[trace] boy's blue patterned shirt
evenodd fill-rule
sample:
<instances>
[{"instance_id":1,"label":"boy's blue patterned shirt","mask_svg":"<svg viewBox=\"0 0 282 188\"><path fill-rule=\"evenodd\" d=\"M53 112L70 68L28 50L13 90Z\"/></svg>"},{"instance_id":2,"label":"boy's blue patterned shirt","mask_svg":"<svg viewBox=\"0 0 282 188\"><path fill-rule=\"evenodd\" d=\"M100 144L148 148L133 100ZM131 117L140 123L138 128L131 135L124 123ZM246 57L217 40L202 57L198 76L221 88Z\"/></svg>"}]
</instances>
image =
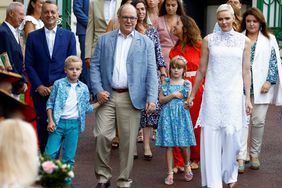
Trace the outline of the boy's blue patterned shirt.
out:
<instances>
[{"instance_id":1,"label":"boy's blue patterned shirt","mask_svg":"<svg viewBox=\"0 0 282 188\"><path fill-rule=\"evenodd\" d=\"M67 77L65 77L54 82L51 93L47 102L46 109L52 109L53 111L53 119L56 126L58 125L61 116L61 112L63 111L66 101L68 97L71 86L70 82L69 82ZM86 112L93 112L93 106L91 105L89 99L90 101L89 91L86 85L78 80L78 83L75 89L76 91L77 97L77 101L79 118L81 126L80 128L80 132L83 132L85 128L85 120Z\"/></svg>"}]
</instances>

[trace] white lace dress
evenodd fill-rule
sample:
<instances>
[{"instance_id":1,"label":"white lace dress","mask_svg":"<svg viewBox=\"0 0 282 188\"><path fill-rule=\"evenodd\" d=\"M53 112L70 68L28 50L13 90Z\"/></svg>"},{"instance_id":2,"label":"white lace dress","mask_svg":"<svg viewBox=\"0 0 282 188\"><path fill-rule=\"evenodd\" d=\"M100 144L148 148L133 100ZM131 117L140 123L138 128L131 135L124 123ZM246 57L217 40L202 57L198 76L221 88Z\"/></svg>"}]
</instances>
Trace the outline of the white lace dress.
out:
<instances>
[{"instance_id":1,"label":"white lace dress","mask_svg":"<svg viewBox=\"0 0 282 188\"><path fill-rule=\"evenodd\" d=\"M241 129L246 123L245 105L244 98L243 89L242 66L243 51L245 46L245 36L242 34L232 30L229 32L222 32L222 31L208 35L208 45L209 55L207 72L205 81L205 85L199 118L196 124L202 127L208 126L217 129L226 128L226 132L232 133Z\"/></svg>"}]
</instances>

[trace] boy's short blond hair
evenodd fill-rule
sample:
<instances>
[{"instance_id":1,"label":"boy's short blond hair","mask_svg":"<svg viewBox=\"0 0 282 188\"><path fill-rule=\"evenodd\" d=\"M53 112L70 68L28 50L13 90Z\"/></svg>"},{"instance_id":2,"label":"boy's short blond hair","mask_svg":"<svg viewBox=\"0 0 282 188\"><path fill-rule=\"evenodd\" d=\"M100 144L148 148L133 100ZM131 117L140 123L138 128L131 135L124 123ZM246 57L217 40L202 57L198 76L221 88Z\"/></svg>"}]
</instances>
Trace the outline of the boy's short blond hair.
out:
<instances>
[{"instance_id":1,"label":"boy's short blond hair","mask_svg":"<svg viewBox=\"0 0 282 188\"><path fill-rule=\"evenodd\" d=\"M79 62L81 65L82 67L82 61L80 57L74 55L70 55L72 56L67 57L64 64L64 68L68 67L69 64L73 62Z\"/></svg>"}]
</instances>

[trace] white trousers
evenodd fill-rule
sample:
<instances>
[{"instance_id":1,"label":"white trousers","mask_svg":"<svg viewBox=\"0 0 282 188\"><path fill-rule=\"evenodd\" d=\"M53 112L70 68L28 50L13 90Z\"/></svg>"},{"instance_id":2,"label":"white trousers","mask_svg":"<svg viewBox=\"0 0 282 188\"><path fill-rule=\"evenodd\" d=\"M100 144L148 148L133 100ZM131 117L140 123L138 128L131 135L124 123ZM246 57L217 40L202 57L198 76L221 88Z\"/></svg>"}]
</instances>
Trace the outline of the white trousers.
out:
<instances>
[{"instance_id":1,"label":"white trousers","mask_svg":"<svg viewBox=\"0 0 282 188\"><path fill-rule=\"evenodd\" d=\"M227 184L237 182L238 170L238 165L236 159L240 149L240 142L241 132L239 131L232 133L228 133L225 128L216 129L206 126L202 127L201 134L201 154L200 152L201 158L201 174L202 186L206 186L209 188L222 188L223 186L222 182Z\"/></svg>"}]
</instances>

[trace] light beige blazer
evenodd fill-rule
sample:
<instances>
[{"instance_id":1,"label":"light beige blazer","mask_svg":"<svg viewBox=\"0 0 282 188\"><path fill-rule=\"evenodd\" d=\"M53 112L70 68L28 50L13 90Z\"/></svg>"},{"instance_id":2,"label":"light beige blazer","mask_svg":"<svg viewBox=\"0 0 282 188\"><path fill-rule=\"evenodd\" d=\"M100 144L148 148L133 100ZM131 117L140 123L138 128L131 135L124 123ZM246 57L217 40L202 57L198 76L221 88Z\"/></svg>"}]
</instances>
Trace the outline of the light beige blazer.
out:
<instances>
[{"instance_id":1,"label":"light beige blazer","mask_svg":"<svg viewBox=\"0 0 282 188\"><path fill-rule=\"evenodd\" d=\"M94 52L94 51L98 37L102 34L106 32L106 30L107 24L104 15L104 0L90 0L89 4L88 23L86 32L85 47L85 58L91 58ZM116 0L115 17L116 15L121 3L121 0Z\"/></svg>"}]
</instances>

